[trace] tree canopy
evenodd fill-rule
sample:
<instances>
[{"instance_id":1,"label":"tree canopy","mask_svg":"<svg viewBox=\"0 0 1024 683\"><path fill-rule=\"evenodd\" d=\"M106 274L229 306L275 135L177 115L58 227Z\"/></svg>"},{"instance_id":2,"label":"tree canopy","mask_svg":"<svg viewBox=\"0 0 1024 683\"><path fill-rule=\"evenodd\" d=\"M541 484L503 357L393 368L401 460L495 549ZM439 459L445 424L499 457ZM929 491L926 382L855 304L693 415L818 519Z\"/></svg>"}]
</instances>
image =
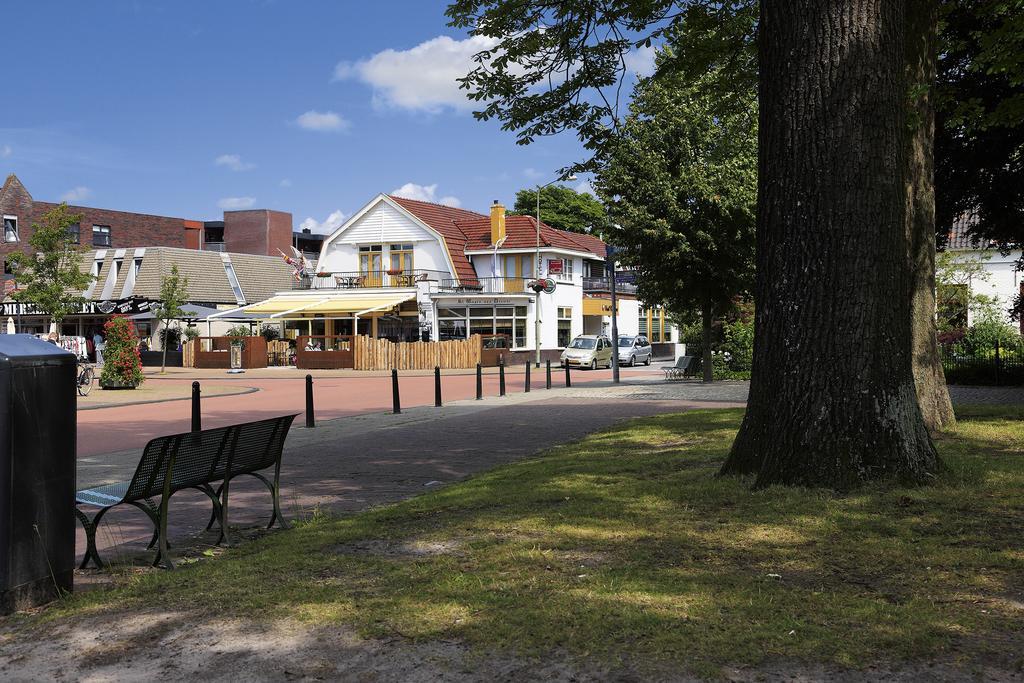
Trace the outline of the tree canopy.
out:
<instances>
[{"instance_id":1,"label":"tree canopy","mask_svg":"<svg viewBox=\"0 0 1024 683\"><path fill-rule=\"evenodd\" d=\"M1005 248L1024 242L1024 117L1024 0L944 0L942 7L937 93L936 170L937 224L941 241L958 218L965 214L970 216L969 233L985 241L994 241Z\"/></svg>"},{"instance_id":2,"label":"tree canopy","mask_svg":"<svg viewBox=\"0 0 1024 683\"><path fill-rule=\"evenodd\" d=\"M28 241L31 252L14 252L8 256L8 262L14 274L17 288L11 297L17 301L32 304L58 324L69 314L79 312L88 301L83 293L93 282L93 276L81 270L81 250L77 245L70 229L81 222L83 216L70 213L65 202L42 214L42 224L32 224L32 234Z\"/></svg>"},{"instance_id":3,"label":"tree canopy","mask_svg":"<svg viewBox=\"0 0 1024 683\"><path fill-rule=\"evenodd\" d=\"M591 233L601 237L607 222L605 210L601 202L588 192L578 192L566 186L557 184L543 187L540 192L541 221L552 227L578 233ZM536 216L537 191L534 187L517 191L515 204L511 214Z\"/></svg>"},{"instance_id":4,"label":"tree canopy","mask_svg":"<svg viewBox=\"0 0 1024 683\"><path fill-rule=\"evenodd\" d=\"M757 95L752 91L732 99L727 107L706 84L719 76L715 72L693 82L681 76L648 81L637 87L628 117L603 156L596 187L608 202L614 225L609 230L609 242L621 248L620 259L637 272L639 289L643 300L665 302L673 312L693 311L708 303L719 312L738 294L747 291L752 281L757 165Z\"/></svg>"},{"instance_id":5,"label":"tree canopy","mask_svg":"<svg viewBox=\"0 0 1024 683\"><path fill-rule=\"evenodd\" d=\"M161 373L165 372L167 352L169 344L169 326L171 321L181 318L184 313L181 307L187 303L188 291L188 279L180 275L177 265L172 265L170 274L162 278L161 283L160 300L152 310L154 317L164 324L163 346Z\"/></svg>"}]
</instances>

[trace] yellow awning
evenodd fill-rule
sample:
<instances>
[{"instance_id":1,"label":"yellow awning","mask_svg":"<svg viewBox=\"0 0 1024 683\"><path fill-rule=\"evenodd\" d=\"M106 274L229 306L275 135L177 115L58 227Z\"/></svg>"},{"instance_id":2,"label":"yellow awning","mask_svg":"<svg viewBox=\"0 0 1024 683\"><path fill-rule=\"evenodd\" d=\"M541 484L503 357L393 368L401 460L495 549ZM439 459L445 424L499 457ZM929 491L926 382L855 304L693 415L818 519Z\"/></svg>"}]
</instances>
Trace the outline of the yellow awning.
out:
<instances>
[{"instance_id":1,"label":"yellow awning","mask_svg":"<svg viewBox=\"0 0 1024 683\"><path fill-rule=\"evenodd\" d=\"M245 307L243 312L253 314L267 314L271 317L282 317L321 314L327 316L345 314L357 314L391 308L416 297L415 293L406 292L387 295L379 295L371 297L347 295L343 293L317 296L276 296L261 302Z\"/></svg>"}]
</instances>

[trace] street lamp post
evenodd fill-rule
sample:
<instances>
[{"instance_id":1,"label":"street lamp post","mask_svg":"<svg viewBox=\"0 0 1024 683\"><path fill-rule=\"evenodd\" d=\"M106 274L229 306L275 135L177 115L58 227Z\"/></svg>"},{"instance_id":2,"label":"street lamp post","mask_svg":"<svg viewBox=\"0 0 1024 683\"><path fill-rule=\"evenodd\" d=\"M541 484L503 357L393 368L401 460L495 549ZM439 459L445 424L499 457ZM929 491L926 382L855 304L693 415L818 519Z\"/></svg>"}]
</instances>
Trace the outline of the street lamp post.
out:
<instances>
[{"instance_id":1,"label":"street lamp post","mask_svg":"<svg viewBox=\"0 0 1024 683\"><path fill-rule=\"evenodd\" d=\"M540 249L540 226L541 222L540 203L541 191L545 188L558 182L567 181L571 182L576 180L576 175L570 175L563 178L558 178L546 184L536 186L536 221L535 225L536 231L536 268L534 279L540 280L542 263ZM541 347L540 334L541 330L540 307L540 291L536 291L535 312L535 367L539 368L541 361Z\"/></svg>"}]
</instances>

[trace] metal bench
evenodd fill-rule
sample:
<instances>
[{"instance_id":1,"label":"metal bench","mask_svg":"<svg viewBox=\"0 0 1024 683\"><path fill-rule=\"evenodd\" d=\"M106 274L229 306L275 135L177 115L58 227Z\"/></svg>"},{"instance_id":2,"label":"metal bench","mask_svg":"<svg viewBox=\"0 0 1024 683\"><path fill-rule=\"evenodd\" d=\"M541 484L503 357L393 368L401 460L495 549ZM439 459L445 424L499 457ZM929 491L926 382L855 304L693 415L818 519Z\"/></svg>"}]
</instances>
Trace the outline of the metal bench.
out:
<instances>
[{"instance_id":1,"label":"metal bench","mask_svg":"<svg viewBox=\"0 0 1024 683\"><path fill-rule=\"evenodd\" d=\"M152 565L173 569L173 562L168 554L167 533L168 504L174 493L187 489L196 489L207 495L213 504L213 517L209 529L215 521L220 523L219 543L228 541L228 493L231 480L242 475L254 476L269 488L273 501L273 514L268 528L277 521L286 526L280 507L279 475L284 442L296 414L225 427L160 437L152 440L144 448L142 457L131 480L78 491L76 495L76 514L86 532L87 548L80 568L85 568L91 558L100 569L103 565L96 548L96 529L107 511L119 505L128 504L142 510L154 524L154 534L148 547L157 546L157 554ZM100 508L91 521L78 505L92 506ZM272 466L274 470L273 483L258 472ZM151 499L160 496L159 506ZM212 487L219 482L218 490Z\"/></svg>"},{"instance_id":2,"label":"metal bench","mask_svg":"<svg viewBox=\"0 0 1024 683\"><path fill-rule=\"evenodd\" d=\"M684 378L692 362L695 357L691 356L682 356L677 358L674 366L663 369L665 375L664 380L675 380Z\"/></svg>"}]
</instances>

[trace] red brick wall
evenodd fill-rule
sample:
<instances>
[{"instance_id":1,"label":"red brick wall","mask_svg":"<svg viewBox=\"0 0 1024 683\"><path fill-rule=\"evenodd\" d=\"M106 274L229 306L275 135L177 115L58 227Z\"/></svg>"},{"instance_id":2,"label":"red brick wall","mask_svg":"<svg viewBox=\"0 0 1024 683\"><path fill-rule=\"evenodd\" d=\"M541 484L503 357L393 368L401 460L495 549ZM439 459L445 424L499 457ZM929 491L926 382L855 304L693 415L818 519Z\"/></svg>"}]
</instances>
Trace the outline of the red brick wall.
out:
<instances>
[{"instance_id":1,"label":"red brick wall","mask_svg":"<svg viewBox=\"0 0 1024 683\"><path fill-rule=\"evenodd\" d=\"M70 212L83 215L80 227L81 243L83 247L92 248L92 225L103 225L111 227L111 248L158 246L186 247L186 227L183 219L84 207L69 206ZM18 216L19 243L0 243L0 255L21 249L26 249L32 232L32 224L41 222L43 214L57 205L52 203L36 201L18 184L8 185L8 191L0 200L0 213Z\"/></svg>"},{"instance_id":2,"label":"red brick wall","mask_svg":"<svg viewBox=\"0 0 1024 683\"><path fill-rule=\"evenodd\" d=\"M224 213L224 240L227 251L231 252L278 256L279 249L288 255L292 237L292 217L290 213L259 209L261 210L228 211Z\"/></svg>"}]
</instances>

